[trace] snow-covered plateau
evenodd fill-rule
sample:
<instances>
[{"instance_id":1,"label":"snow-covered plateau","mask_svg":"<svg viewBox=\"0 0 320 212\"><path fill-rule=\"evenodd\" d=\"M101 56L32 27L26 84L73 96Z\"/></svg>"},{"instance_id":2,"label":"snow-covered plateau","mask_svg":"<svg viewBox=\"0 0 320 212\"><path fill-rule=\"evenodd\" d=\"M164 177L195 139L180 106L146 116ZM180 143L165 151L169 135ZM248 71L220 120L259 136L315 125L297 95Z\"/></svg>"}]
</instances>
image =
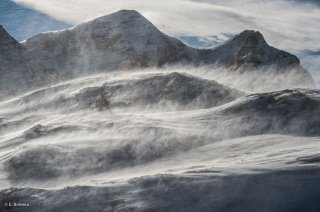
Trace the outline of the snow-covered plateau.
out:
<instances>
[{"instance_id":1,"label":"snow-covered plateau","mask_svg":"<svg viewBox=\"0 0 320 212\"><path fill-rule=\"evenodd\" d=\"M259 32L245 31L213 49L194 49L160 32L142 16L134 11L123 10L79 25L63 31L43 33L21 43L16 42L4 29L0 28L0 150L0 211L61 212L77 211L86 212L104 211L243 212L319 212L320 207L320 91L316 87L310 74L301 66L298 57L269 46Z\"/></svg>"}]
</instances>

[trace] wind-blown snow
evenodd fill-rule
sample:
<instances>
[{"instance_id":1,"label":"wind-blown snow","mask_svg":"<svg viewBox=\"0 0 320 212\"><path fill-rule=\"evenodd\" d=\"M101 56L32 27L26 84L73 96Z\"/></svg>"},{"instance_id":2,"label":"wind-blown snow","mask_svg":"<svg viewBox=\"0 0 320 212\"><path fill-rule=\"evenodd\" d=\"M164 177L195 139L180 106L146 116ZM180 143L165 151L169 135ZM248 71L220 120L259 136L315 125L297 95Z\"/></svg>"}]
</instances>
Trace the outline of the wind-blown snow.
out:
<instances>
[{"instance_id":1,"label":"wind-blown snow","mask_svg":"<svg viewBox=\"0 0 320 212\"><path fill-rule=\"evenodd\" d=\"M296 56L269 46L258 31L247 30L234 36L221 45L211 49L194 49L162 33L137 12L124 10L63 31L40 34L21 44L16 41L0 27L0 44L1 80L9 84L2 84L0 92L6 94L0 103L0 210L23 211L237 211L295 211L319 212L320 176L319 164L320 108L320 91L316 89L312 78L302 66ZM53 81L45 82L47 74L57 76ZM20 85L21 81L31 86ZM11 89L13 93L5 93Z\"/></svg>"},{"instance_id":2,"label":"wind-blown snow","mask_svg":"<svg viewBox=\"0 0 320 212\"><path fill-rule=\"evenodd\" d=\"M315 212L319 207L314 198L319 192L318 154L320 150L319 139L320 92L316 90L289 90L267 93L246 95L245 91L222 85L213 80L194 76L201 70L187 69L188 74L182 72L183 68L170 68L170 71L158 70L127 72L115 72L77 79L52 86L9 99L0 103L0 120L1 202L27 202L31 206L22 208L28 211L40 211L44 208L54 211L68 211L76 209L82 211L110 211L123 210L144 211L150 210L183 211L253 211L262 206L269 210L278 211L296 210L292 205ZM95 104L101 94L106 94L110 102L111 108L99 111ZM252 205L246 192L253 192L256 203ZM301 192L301 195L290 196L292 191ZM266 193L276 197L264 200ZM309 188L310 178L314 185L313 189ZM67 201L72 195L73 201ZM236 205L228 207L234 201Z\"/></svg>"},{"instance_id":3,"label":"wind-blown snow","mask_svg":"<svg viewBox=\"0 0 320 212\"><path fill-rule=\"evenodd\" d=\"M246 85L252 85L251 90L264 89L263 87L284 88L314 88L315 84L310 74L301 66L298 58L291 54L268 45L261 33L253 30L246 30L233 36L228 40L216 47L209 49L196 49L188 46L176 39L168 36L161 32L150 22L138 12L130 10L120 10L120 11L86 22L72 28L56 32L42 33L31 38L22 43L28 54L32 56L33 61L45 63L47 67L59 73L62 80L97 73L128 69L154 67L162 67L166 65L181 64L198 67L203 66L214 68L222 67L221 72L231 76ZM252 79L260 79L259 83L253 83ZM225 71L226 66L230 72Z\"/></svg>"}]
</instances>

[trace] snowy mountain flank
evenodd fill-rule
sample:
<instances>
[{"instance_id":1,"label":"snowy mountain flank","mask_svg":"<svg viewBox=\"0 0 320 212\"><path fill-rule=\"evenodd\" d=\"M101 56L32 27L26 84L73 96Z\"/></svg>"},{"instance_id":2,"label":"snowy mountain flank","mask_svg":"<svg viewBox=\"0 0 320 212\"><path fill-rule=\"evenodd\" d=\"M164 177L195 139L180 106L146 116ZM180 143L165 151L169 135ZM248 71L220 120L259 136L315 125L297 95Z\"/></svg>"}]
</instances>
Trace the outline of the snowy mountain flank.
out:
<instances>
[{"instance_id":1,"label":"snowy mountain flank","mask_svg":"<svg viewBox=\"0 0 320 212\"><path fill-rule=\"evenodd\" d=\"M29 54L33 56L39 60L51 65L59 74L65 78L73 78L74 76L85 75L96 72L103 72L118 69L125 69L140 68L154 66L159 67L170 64L180 64L197 66L206 65L214 65L226 67L232 67L233 69L245 71L259 69L264 69L269 74L279 75L283 72L294 72L292 80L296 80L294 86L307 87L315 86L310 74L301 67L299 59L295 56L283 51L274 48L268 45L261 34L255 31L247 30L235 36L224 44L212 49L195 49L185 45L180 41L164 34L138 12L129 10L121 10L121 11L81 24L73 28L57 32L42 33L29 39L22 43Z\"/></svg>"},{"instance_id":2,"label":"snowy mountain flank","mask_svg":"<svg viewBox=\"0 0 320 212\"><path fill-rule=\"evenodd\" d=\"M159 31L156 27L136 11L126 10L121 11L81 24L72 28L56 32L41 33L19 44L1 27L0 37L1 47L1 72L3 81L0 88L3 94L13 94L21 90L39 87L63 80L72 79L76 77L117 70L145 68L150 67L162 67L166 65L212 66L225 68L236 73L247 82L247 78L240 75L245 72L259 73L262 78L265 74L269 79L271 74L275 79L265 83L270 84L276 83L276 85L283 84L287 87L315 88L315 84L310 74L301 66L298 57L269 46L259 32L247 30L235 36L226 42L212 49L197 49L187 46L177 39L168 36ZM14 86L18 83L11 83L12 80L19 81L19 89ZM290 80L285 79L290 76Z\"/></svg>"},{"instance_id":3,"label":"snowy mountain flank","mask_svg":"<svg viewBox=\"0 0 320 212\"><path fill-rule=\"evenodd\" d=\"M61 212L113 211L226 212L320 212L320 120L320 93L308 71L303 68L296 56L268 45L259 32L250 30L244 31L212 49L195 49L161 32L139 13L131 10L122 10L61 31L41 33L21 43L12 38L1 26L0 34L0 211Z\"/></svg>"},{"instance_id":4,"label":"snowy mountain flank","mask_svg":"<svg viewBox=\"0 0 320 212\"><path fill-rule=\"evenodd\" d=\"M184 61L191 61L195 56L192 48L185 45L181 42L162 33L146 19L136 11L123 10L79 25L73 28L57 32L42 33L27 40L23 43L29 53L44 61L48 62L58 70L64 70L61 74L65 77L72 77L81 74L87 74L88 70L92 72L134 68L154 66L160 66L169 63L174 63Z\"/></svg>"},{"instance_id":5,"label":"snowy mountain flank","mask_svg":"<svg viewBox=\"0 0 320 212\"><path fill-rule=\"evenodd\" d=\"M47 68L44 63L33 58L29 54L24 47L8 34L3 27L0 26L0 93L0 98L6 95L10 95L14 94L19 91L26 91L26 90L41 86L44 86L52 82L57 81L59 75L52 69Z\"/></svg>"}]
</instances>

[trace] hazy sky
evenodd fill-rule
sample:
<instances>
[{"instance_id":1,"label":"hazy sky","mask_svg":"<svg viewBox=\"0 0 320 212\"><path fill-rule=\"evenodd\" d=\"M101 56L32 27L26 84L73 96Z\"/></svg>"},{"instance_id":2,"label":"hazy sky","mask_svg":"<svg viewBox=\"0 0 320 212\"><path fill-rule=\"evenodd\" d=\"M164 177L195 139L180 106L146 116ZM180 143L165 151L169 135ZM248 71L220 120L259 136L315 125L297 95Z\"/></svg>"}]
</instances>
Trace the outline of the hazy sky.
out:
<instances>
[{"instance_id":1,"label":"hazy sky","mask_svg":"<svg viewBox=\"0 0 320 212\"><path fill-rule=\"evenodd\" d=\"M71 26L70 24L59 21L52 17L40 11L35 10L16 3L10 0L0 0L0 24L14 37L18 40L21 41L34 35L44 31L63 29Z\"/></svg>"},{"instance_id":2,"label":"hazy sky","mask_svg":"<svg viewBox=\"0 0 320 212\"><path fill-rule=\"evenodd\" d=\"M310 50L316 53L320 51L320 0L299 1L294 0L209 0L116 0L30 0L14 0L18 5L30 8L37 12L48 15L50 22L49 27L45 27L46 30L53 30L58 29L66 25L73 25L122 9L136 9L157 26L161 30L168 34L178 37L186 38L190 37L194 42L198 37L201 41L199 44L207 47L211 45L205 42L215 43L216 38L220 39L225 35L238 33L245 29L250 29L259 30L270 44L278 48L283 49L298 55L306 66L312 66L306 68L311 68L314 75L318 74L316 69L320 66L319 55L314 55L310 56L306 50ZM11 16L11 20L3 18L0 19L0 24L9 23L13 20ZM16 23L23 22L22 18L16 15ZM32 18L35 23L39 22L39 18ZM38 27L34 27L34 31L39 31ZM309 63L304 62L306 57ZM27 29L32 31L32 26ZM12 9L12 13L16 12ZM52 23L56 23L55 27Z\"/></svg>"}]
</instances>

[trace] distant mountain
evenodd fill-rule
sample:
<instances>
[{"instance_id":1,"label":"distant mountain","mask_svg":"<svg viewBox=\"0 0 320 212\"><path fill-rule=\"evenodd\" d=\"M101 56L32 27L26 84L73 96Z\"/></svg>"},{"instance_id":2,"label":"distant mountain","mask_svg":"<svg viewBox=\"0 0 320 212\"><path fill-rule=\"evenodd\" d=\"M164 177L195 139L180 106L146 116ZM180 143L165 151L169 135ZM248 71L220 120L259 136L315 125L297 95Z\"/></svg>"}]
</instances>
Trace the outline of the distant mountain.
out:
<instances>
[{"instance_id":1,"label":"distant mountain","mask_svg":"<svg viewBox=\"0 0 320 212\"><path fill-rule=\"evenodd\" d=\"M302 4L306 4L306 3L310 4L314 4L314 6L320 6L320 0L306 0L302 1L296 0L289 0L292 1Z\"/></svg>"},{"instance_id":2,"label":"distant mountain","mask_svg":"<svg viewBox=\"0 0 320 212\"><path fill-rule=\"evenodd\" d=\"M304 50L302 53L306 55L313 56L320 56L320 50Z\"/></svg>"},{"instance_id":3,"label":"distant mountain","mask_svg":"<svg viewBox=\"0 0 320 212\"><path fill-rule=\"evenodd\" d=\"M246 30L236 35L224 43L217 47L212 49L200 51L200 56L199 60L202 62L211 64L214 63L226 66L234 66L237 68L241 66L248 68L252 68L264 66L272 66L277 69L300 68L300 63L299 59L295 56L291 54L281 50L279 50L268 45L263 36L260 32L251 30Z\"/></svg>"},{"instance_id":4,"label":"distant mountain","mask_svg":"<svg viewBox=\"0 0 320 212\"><path fill-rule=\"evenodd\" d=\"M57 73L50 69L46 68L44 64L31 56L29 54L23 46L8 34L2 26L0 26L0 92L0 98L7 95L14 94L21 91L44 85L51 82L56 81L58 77Z\"/></svg>"},{"instance_id":5,"label":"distant mountain","mask_svg":"<svg viewBox=\"0 0 320 212\"><path fill-rule=\"evenodd\" d=\"M192 48L185 45L177 39L168 36L159 31L156 27L136 11L122 10L121 11L81 24L73 28L57 32L42 33L29 39L23 44L31 55L34 55L49 63L58 70L67 78L74 77L79 75L108 70L136 68L140 67L159 66L170 63L174 63L184 61L191 61L196 57L195 52Z\"/></svg>"},{"instance_id":6,"label":"distant mountain","mask_svg":"<svg viewBox=\"0 0 320 212\"><path fill-rule=\"evenodd\" d=\"M208 49L196 49L188 46L176 39L168 36L161 32L151 23L138 12L130 10L121 10L121 11L81 24L73 28L57 32L42 33L29 39L23 44L31 55L33 55L48 63L57 70L66 78L71 78L83 74L120 69L125 69L154 66L159 66L176 63L197 65L217 65L238 70L239 68L247 70L266 68L273 73L286 72L296 69L294 75L298 75L299 81L305 81L308 86L315 86L310 74L301 67L299 59L295 56L284 51L279 50L268 45L261 34L255 31L247 30L233 37L216 48ZM303 82L296 86L303 86Z\"/></svg>"},{"instance_id":7,"label":"distant mountain","mask_svg":"<svg viewBox=\"0 0 320 212\"><path fill-rule=\"evenodd\" d=\"M197 49L187 46L177 39L164 34L138 12L130 10L121 10L121 11L89 21L72 28L55 32L42 33L31 38L20 44L15 40L1 27L0 40L1 83L0 88L2 95L14 93L21 90L42 86L54 81L70 79L85 75L121 69L129 69L151 67L159 67L172 64L181 64L195 66L219 66L236 73L255 71L262 75L271 76L266 80L262 80L264 84L283 83L289 87L315 87L312 77L307 71L303 69L298 58L288 53L269 46L259 32L247 30L233 37L224 43L212 49ZM278 75L283 77L278 79Z\"/></svg>"}]
</instances>

